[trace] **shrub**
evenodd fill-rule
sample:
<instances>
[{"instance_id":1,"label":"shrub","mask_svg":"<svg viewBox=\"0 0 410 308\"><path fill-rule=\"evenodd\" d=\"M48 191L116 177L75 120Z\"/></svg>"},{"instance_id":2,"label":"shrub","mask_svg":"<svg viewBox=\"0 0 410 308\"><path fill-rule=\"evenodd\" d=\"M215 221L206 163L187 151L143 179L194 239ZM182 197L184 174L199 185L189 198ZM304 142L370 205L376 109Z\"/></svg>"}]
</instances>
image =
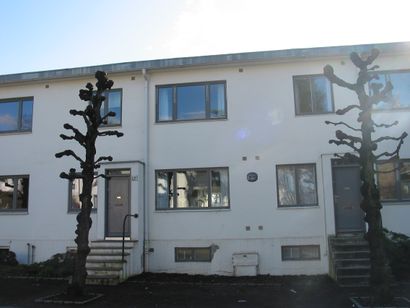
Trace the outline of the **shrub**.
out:
<instances>
[{"instance_id":1,"label":"shrub","mask_svg":"<svg viewBox=\"0 0 410 308\"><path fill-rule=\"evenodd\" d=\"M403 234L393 232L391 231L385 230L385 244L386 254L388 258L392 272L396 279L400 280L410 278L410 237Z\"/></svg>"},{"instance_id":2,"label":"shrub","mask_svg":"<svg viewBox=\"0 0 410 308\"><path fill-rule=\"evenodd\" d=\"M18 262L16 259L16 255L14 252L7 250L3 249L1 250L0 251L0 265L7 265L14 266L18 264Z\"/></svg>"}]
</instances>

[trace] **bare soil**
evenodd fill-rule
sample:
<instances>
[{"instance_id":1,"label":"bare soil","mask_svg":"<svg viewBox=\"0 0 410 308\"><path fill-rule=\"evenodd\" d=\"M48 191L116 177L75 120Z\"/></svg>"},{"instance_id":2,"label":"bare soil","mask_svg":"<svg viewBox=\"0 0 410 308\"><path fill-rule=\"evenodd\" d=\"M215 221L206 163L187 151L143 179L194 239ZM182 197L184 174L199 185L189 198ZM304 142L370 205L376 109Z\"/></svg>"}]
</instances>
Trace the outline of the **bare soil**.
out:
<instances>
[{"instance_id":1,"label":"bare soil","mask_svg":"<svg viewBox=\"0 0 410 308\"><path fill-rule=\"evenodd\" d=\"M269 276L247 277L231 277L169 274L143 274L132 278L117 286L88 286L88 292L105 294L104 296L85 306L89 307L221 307L225 308L232 307L306 307L310 308L331 307L352 307L349 296L366 296L370 292L365 289L345 289L338 287L328 276ZM64 292L67 281L24 279L0 278L0 307L80 307L76 305L63 305L34 303L37 298ZM410 297L410 283L404 282L395 287L395 295Z\"/></svg>"}]
</instances>

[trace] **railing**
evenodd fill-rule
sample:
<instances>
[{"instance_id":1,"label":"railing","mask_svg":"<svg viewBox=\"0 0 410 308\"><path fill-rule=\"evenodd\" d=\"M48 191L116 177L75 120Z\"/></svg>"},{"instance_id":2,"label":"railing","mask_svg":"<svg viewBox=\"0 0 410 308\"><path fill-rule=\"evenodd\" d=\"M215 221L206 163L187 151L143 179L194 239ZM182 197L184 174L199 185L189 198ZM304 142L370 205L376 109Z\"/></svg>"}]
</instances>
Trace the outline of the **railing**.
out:
<instances>
[{"instance_id":1,"label":"railing","mask_svg":"<svg viewBox=\"0 0 410 308\"><path fill-rule=\"evenodd\" d=\"M122 238L122 262L124 262L125 252L125 228L126 222L128 217L131 217L138 218L138 214L127 214L126 216L125 214L123 221Z\"/></svg>"}]
</instances>

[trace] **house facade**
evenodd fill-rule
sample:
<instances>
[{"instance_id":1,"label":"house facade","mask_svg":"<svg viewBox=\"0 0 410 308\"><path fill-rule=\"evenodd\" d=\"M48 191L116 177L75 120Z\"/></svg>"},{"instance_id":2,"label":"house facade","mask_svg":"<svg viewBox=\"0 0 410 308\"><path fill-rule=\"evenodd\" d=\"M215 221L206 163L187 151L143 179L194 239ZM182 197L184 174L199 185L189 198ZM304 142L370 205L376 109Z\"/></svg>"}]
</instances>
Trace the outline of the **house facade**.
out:
<instances>
[{"instance_id":1,"label":"house facade","mask_svg":"<svg viewBox=\"0 0 410 308\"><path fill-rule=\"evenodd\" d=\"M124 215L138 213L138 218L131 217L126 224L126 237L134 243L131 254L132 274L144 271L201 274L235 275L259 273L275 275L329 273L329 236L364 231L363 214L359 207L360 200L358 166L340 163L333 154L349 152L349 148L328 144L336 129L323 122L343 120L354 125L358 114L339 116L334 111L358 101L354 94L329 83L323 75L323 66L331 64L340 78L355 82L358 71L349 59L350 52L366 53L376 46L381 52L376 62L380 67L380 83L391 80L394 87L391 100L377 106L373 116L378 123L400 122L397 126L376 132L374 136L383 135L398 136L404 131L410 132L410 44L406 43L381 44L287 50L147 61L0 76L0 248L14 250L20 263L38 262L74 247L74 234L81 182L59 179L60 172L79 167L73 158L55 159L54 154L65 149L74 149L80 156L84 153L75 143L61 140L58 135L64 132L63 123L69 123L80 129L84 128L81 118L69 116L68 110L85 108L78 96L78 90L94 80L95 71L104 70L115 83L103 106L104 111L115 111L116 115L101 130L114 128L124 133L122 138L100 137L97 142L97 155L113 155L114 161L102 164L98 172L111 176L109 181L100 178L93 184L93 222L89 240L101 241L121 238ZM394 173L379 173L378 179L384 206L382 210L384 227L410 236L410 148L407 140L402 148L400 163L380 162L376 167L381 170L398 167ZM395 143L381 144L380 152L394 149Z\"/></svg>"}]
</instances>

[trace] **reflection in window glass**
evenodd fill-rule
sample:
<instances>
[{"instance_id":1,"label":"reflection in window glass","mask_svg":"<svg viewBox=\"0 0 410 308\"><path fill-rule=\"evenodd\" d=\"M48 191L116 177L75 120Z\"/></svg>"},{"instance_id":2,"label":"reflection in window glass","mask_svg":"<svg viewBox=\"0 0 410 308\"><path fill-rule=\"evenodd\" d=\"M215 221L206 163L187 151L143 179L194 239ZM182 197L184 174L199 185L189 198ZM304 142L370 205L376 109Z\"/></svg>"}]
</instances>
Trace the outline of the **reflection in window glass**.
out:
<instances>
[{"instance_id":1,"label":"reflection in window glass","mask_svg":"<svg viewBox=\"0 0 410 308\"><path fill-rule=\"evenodd\" d=\"M293 80L294 84L296 111L296 115L311 114L315 114L328 113L333 112L333 103L332 98L331 85L325 76L294 76Z\"/></svg>"},{"instance_id":2,"label":"reflection in window glass","mask_svg":"<svg viewBox=\"0 0 410 308\"><path fill-rule=\"evenodd\" d=\"M81 205L80 195L82 191L83 180L81 179L75 179L71 181L70 180L71 191L71 195L69 207L69 211L73 211L80 210L81 208L82 203ZM91 208L96 209L98 206L98 182L95 178L92 184L92 201L93 207Z\"/></svg>"},{"instance_id":3,"label":"reflection in window glass","mask_svg":"<svg viewBox=\"0 0 410 308\"><path fill-rule=\"evenodd\" d=\"M205 86L198 85L196 86L183 86L177 87L177 115L177 119L181 120L200 119L205 118Z\"/></svg>"},{"instance_id":4,"label":"reflection in window glass","mask_svg":"<svg viewBox=\"0 0 410 308\"><path fill-rule=\"evenodd\" d=\"M225 96L226 82L207 82L202 83L183 85L177 85L157 86L157 111L156 116L158 122L165 121L183 121L190 120L226 118L226 98Z\"/></svg>"},{"instance_id":5,"label":"reflection in window glass","mask_svg":"<svg viewBox=\"0 0 410 308\"><path fill-rule=\"evenodd\" d=\"M298 245L296 246L282 246L282 260L286 261L289 260L319 260L320 258L320 246L318 245Z\"/></svg>"},{"instance_id":6,"label":"reflection in window glass","mask_svg":"<svg viewBox=\"0 0 410 308\"><path fill-rule=\"evenodd\" d=\"M381 201L405 201L410 200L410 161L406 160L399 160L401 161L389 162L377 162L377 170L378 186L380 194Z\"/></svg>"},{"instance_id":7,"label":"reflection in window glass","mask_svg":"<svg viewBox=\"0 0 410 308\"><path fill-rule=\"evenodd\" d=\"M177 247L175 249L175 261L178 262L210 262L211 260L211 248L209 247L191 247L187 248Z\"/></svg>"},{"instance_id":8,"label":"reflection in window glass","mask_svg":"<svg viewBox=\"0 0 410 308\"><path fill-rule=\"evenodd\" d=\"M156 171L156 191L157 196L156 209L187 208L205 208L212 207L216 208L223 207L229 207L229 191L228 168L218 168L214 169L195 169L168 171Z\"/></svg>"},{"instance_id":9,"label":"reflection in window glass","mask_svg":"<svg viewBox=\"0 0 410 308\"><path fill-rule=\"evenodd\" d=\"M278 198L279 206L304 206L317 205L317 193L316 180L315 165L283 165L277 166L277 180Z\"/></svg>"},{"instance_id":10,"label":"reflection in window glass","mask_svg":"<svg viewBox=\"0 0 410 308\"><path fill-rule=\"evenodd\" d=\"M159 88L158 91L158 120L161 121L167 121L172 120L173 116L173 90L174 89L165 87L163 88Z\"/></svg>"},{"instance_id":11,"label":"reflection in window glass","mask_svg":"<svg viewBox=\"0 0 410 308\"><path fill-rule=\"evenodd\" d=\"M379 73L379 80L371 83L371 89L374 84L380 84L383 88L388 81L392 82L393 88L392 92L388 95L388 99L374 106L375 109L387 109L406 108L410 108L410 72L402 71L398 71L392 72Z\"/></svg>"},{"instance_id":12,"label":"reflection in window glass","mask_svg":"<svg viewBox=\"0 0 410 308\"><path fill-rule=\"evenodd\" d=\"M24 100L22 103L22 108L21 125L21 129L24 130L30 130L32 127L33 106L33 101L31 100Z\"/></svg>"},{"instance_id":13,"label":"reflection in window glass","mask_svg":"<svg viewBox=\"0 0 410 308\"><path fill-rule=\"evenodd\" d=\"M225 109L225 84L212 84L208 87L210 87L210 117L213 118L219 118L224 117L226 116Z\"/></svg>"},{"instance_id":14,"label":"reflection in window glass","mask_svg":"<svg viewBox=\"0 0 410 308\"><path fill-rule=\"evenodd\" d=\"M19 211L28 209L29 182L29 178L26 176L10 176L12 177L0 178L0 210L14 210Z\"/></svg>"},{"instance_id":15,"label":"reflection in window glass","mask_svg":"<svg viewBox=\"0 0 410 308\"><path fill-rule=\"evenodd\" d=\"M19 102L0 102L0 131L4 132L7 131L17 131L19 127L19 119L18 121L19 113Z\"/></svg>"}]
</instances>

